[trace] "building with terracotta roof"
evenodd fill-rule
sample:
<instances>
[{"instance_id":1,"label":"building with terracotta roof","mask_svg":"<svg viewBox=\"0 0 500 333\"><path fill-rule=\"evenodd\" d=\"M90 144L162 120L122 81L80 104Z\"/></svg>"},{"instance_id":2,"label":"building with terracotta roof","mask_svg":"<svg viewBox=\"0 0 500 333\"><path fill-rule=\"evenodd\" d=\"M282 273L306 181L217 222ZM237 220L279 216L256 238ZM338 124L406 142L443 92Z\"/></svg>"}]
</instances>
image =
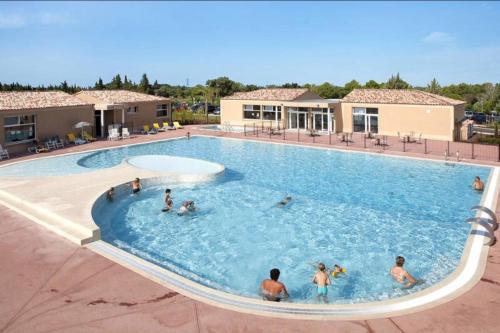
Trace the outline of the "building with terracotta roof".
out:
<instances>
[{"instance_id":1,"label":"building with terracotta roof","mask_svg":"<svg viewBox=\"0 0 500 333\"><path fill-rule=\"evenodd\" d=\"M412 134L416 137L443 140L453 140L458 137L459 128L464 117L465 102L418 90L368 89L355 89L341 100L333 100L323 99L307 89L263 89L247 92L239 92L221 99L221 122L238 126L271 125L290 130L315 130L319 132L356 132L395 136L403 136Z\"/></svg>"},{"instance_id":2,"label":"building with terracotta roof","mask_svg":"<svg viewBox=\"0 0 500 333\"><path fill-rule=\"evenodd\" d=\"M263 124L283 128L301 130L313 129L326 132L331 131L336 131L335 122L335 114L340 112L340 101L332 99L324 99L307 89L283 88L275 89L263 89L247 92L239 92L221 99L221 122L238 126L242 126L246 125L250 126Z\"/></svg>"},{"instance_id":3,"label":"building with terracotta roof","mask_svg":"<svg viewBox=\"0 0 500 333\"><path fill-rule=\"evenodd\" d=\"M77 123L82 121L92 123L93 119L93 107L92 103L83 101L71 95L61 91L22 91L20 92L0 92L0 144L5 147L11 152L21 152L26 151L27 147L31 146L35 140L40 141L53 136L65 137L67 133L76 130L72 127Z\"/></svg>"},{"instance_id":4,"label":"building with terracotta roof","mask_svg":"<svg viewBox=\"0 0 500 333\"><path fill-rule=\"evenodd\" d=\"M403 90L387 89L355 89L342 99L342 113L337 117L339 126L345 132L359 132L393 136L403 136L411 134L418 137L432 139L452 141L458 139L461 122L464 118L465 102L418 90L408 89Z\"/></svg>"},{"instance_id":5,"label":"building with terracotta roof","mask_svg":"<svg viewBox=\"0 0 500 333\"><path fill-rule=\"evenodd\" d=\"M75 94L75 97L85 102L94 104L94 114L95 134L102 137L107 135L108 128L111 126L123 126L136 131L142 128L143 124L151 127L154 122L158 122L162 127L162 122L171 120L171 99L125 90L85 90Z\"/></svg>"}]
</instances>

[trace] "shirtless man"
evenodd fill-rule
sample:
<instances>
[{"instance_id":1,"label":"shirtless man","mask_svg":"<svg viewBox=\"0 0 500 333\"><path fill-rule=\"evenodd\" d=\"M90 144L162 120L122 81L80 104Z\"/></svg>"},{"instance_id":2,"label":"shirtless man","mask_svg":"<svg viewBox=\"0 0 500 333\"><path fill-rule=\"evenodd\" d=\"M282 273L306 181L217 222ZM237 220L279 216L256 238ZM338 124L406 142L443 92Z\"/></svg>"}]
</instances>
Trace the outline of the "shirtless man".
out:
<instances>
[{"instance_id":1,"label":"shirtless man","mask_svg":"<svg viewBox=\"0 0 500 333\"><path fill-rule=\"evenodd\" d=\"M131 184L133 194L137 194L141 189L140 179L138 178L134 178L136 179L132 181Z\"/></svg>"},{"instance_id":2,"label":"shirtless man","mask_svg":"<svg viewBox=\"0 0 500 333\"><path fill-rule=\"evenodd\" d=\"M290 196L285 196L281 201L277 203L277 206L281 208L287 205L292 199L292 197Z\"/></svg>"},{"instance_id":3,"label":"shirtless man","mask_svg":"<svg viewBox=\"0 0 500 333\"><path fill-rule=\"evenodd\" d=\"M266 300L271 301L279 302L283 299L289 298L289 295L284 284L278 281L280 273L279 269L273 268L270 272L270 279L266 279L262 281L260 288L262 294Z\"/></svg>"},{"instance_id":4,"label":"shirtless man","mask_svg":"<svg viewBox=\"0 0 500 333\"><path fill-rule=\"evenodd\" d=\"M403 267L405 261L404 257L400 256L396 256L396 262L395 266L393 266L390 272L390 273L395 280L400 283L403 284L405 288L408 288L414 285L417 281L413 276L406 271Z\"/></svg>"},{"instance_id":5,"label":"shirtless man","mask_svg":"<svg viewBox=\"0 0 500 333\"><path fill-rule=\"evenodd\" d=\"M190 200L183 202L177 213L179 215L183 215L189 212L195 211L196 209L195 204L194 206L194 201Z\"/></svg>"},{"instance_id":6,"label":"shirtless man","mask_svg":"<svg viewBox=\"0 0 500 333\"><path fill-rule=\"evenodd\" d=\"M323 263L319 263L318 266L318 270L314 276L313 277L312 282L316 284L317 284L317 294L318 300L321 300L326 303L328 302L327 297L327 285L331 285L331 283L325 266Z\"/></svg>"},{"instance_id":7,"label":"shirtless man","mask_svg":"<svg viewBox=\"0 0 500 333\"><path fill-rule=\"evenodd\" d=\"M477 191L483 191L484 189L484 184L481 180L479 176L476 176L474 181L472 185L473 189Z\"/></svg>"}]
</instances>

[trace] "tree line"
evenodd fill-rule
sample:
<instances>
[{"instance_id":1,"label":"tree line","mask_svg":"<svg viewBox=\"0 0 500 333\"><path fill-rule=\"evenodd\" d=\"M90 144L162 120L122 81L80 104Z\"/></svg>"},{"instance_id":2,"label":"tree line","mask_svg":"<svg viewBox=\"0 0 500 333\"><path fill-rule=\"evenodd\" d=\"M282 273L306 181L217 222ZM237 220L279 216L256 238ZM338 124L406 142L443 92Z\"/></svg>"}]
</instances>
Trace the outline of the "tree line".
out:
<instances>
[{"instance_id":1,"label":"tree line","mask_svg":"<svg viewBox=\"0 0 500 333\"><path fill-rule=\"evenodd\" d=\"M4 84L0 83L0 91L53 90L60 90L70 93L74 93L86 89L109 90L123 89L172 98L176 103L193 103L206 101L217 104L221 98L241 91L245 92L263 88L307 88L324 98L331 98L335 99L342 98L354 89L360 88L381 89L407 89L411 88L425 91L455 99L467 101L466 108L479 112L500 111L500 83L494 83L471 84L464 83L441 86L435 78L425 87L413 86L401 78L399 73L391 76L386 82L378 82L374 80L370 80L363 84L355 80L351 80L342 86L332 84L328 82L320 84L309 84L287 83L279 85L272 85L262 86L251 84L245 84L231 80L227 77L223 77L207 80L205 85L196 85L192 87L180 85L161 84L156 80L151 84L146 74L143 74L139 83L130 80L126 75L122 78L120 74L115 75L110 82L105 83L100 77L92 87L83 87L75 85L69 85L65 80L58 85L40 86L23 85L18 83Z\"/></svg>"}]
</instances>

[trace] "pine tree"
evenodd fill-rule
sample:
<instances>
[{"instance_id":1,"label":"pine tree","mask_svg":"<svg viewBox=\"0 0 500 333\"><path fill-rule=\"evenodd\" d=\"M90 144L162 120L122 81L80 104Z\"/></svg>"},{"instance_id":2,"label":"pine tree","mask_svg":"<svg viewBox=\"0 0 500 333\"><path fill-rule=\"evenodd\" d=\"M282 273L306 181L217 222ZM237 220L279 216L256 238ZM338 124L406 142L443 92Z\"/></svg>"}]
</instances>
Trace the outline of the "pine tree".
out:
<instances>
[{"instance_id":1,"label":"pine tree","mask_svg":"<svg viewBox=\"0 0 500 333\"><path fill-rule=\"evenodd\" d=\"M117 74L112 80L110 84L110 89L121 89L123 88L123 84L121 78L119 74Z\"/></svg>"},{"instance_id":2,"label":"pine tree","mask_svg":"<svg viewBox=\"0 0 500 333\"><path fill-rule=\"evenodd\" d=\"M94 88L98 90L103 90L105 89L102 78L99 77L98 81L95 84Z\"/></svg>"},{"instance_id":3,"label":"pine tree","mask_svg":"<svg viewBox=\"0 0 500 333\"><path fill-rule=\"evenodd\" d=\"M139 91L145 93L150 94L152 89L146 74L144 73L140 82L138 88Z\"/></svg>"},{"instance_id":4,"label":"pine tree","mask_svg":"<svg viewBox=\"0 0 500 333\"><path fill-rule=\"evenodd\" d=\"M426 90L431 93L437 94L440 93L441 87L438 82L434 77L433 79L427 86Z\"/></svg>"},{"instance_id":5,"label":"pine tree","mask_svg":"<svg viewBox=\"0 0 500 333\"><path fill-rule=\"evenodd\" d=\"M391 89L408 89L412 87L405 81L400 77L399 73L398 72L396 76L392 75L391 77L386 84L386 88Z\"/></svg>"}]
</instances>

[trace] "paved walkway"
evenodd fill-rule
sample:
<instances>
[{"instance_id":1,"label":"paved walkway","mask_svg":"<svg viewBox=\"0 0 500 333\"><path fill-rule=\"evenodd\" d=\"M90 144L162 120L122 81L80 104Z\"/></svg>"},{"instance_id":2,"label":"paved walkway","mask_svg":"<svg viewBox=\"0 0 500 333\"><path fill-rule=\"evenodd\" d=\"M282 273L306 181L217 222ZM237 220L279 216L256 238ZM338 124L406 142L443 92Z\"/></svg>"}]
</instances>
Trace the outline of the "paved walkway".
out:
<instances>
[{"instance_id":1,"label":"paved walkway","mask_svg":"<svg viewBox=\"0 0 500 333\"><path fill-rule=\"evenodd\" d=\"M475 287L460 297L436 308L407 316L363 321L309 321L277 319L244 314L221 309L195 301L167 289L86 249L78 246L48 231L6 208L0 207L0 332L218 332L308 332L320 330L330 332L380 332L384 333L401 332L499 332L500 322L497 314L500 308L500 251L498 246L491 248L485 275ZM117 143L98 142L93 144L70 148L78 150L122 144ZM141 136L132 142L147 141L161 136ZM176 134L167 133L163 136L180 135L180 131ZM49 154L62 153L58 151Z\"/></svg>"}]
</instances>

